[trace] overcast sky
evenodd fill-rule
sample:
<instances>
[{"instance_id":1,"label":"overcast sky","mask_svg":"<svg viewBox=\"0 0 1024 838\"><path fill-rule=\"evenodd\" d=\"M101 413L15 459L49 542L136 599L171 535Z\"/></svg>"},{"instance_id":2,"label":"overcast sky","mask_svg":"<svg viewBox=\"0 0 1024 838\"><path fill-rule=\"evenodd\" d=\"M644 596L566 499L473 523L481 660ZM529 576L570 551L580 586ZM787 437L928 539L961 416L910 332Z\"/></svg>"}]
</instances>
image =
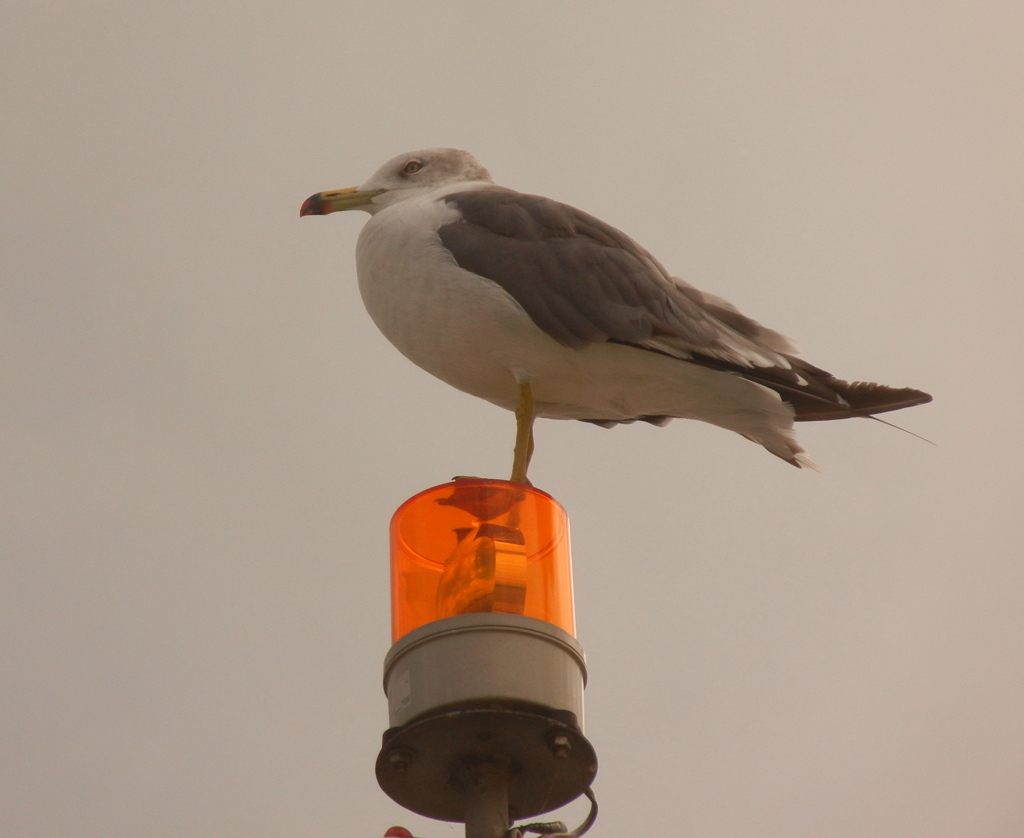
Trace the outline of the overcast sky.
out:
<instances>
[{"instance_id":1,"label":"overcast sky","mask_svg":"<svg viewBox=\"0 0 1024 838\"><path fill-rule=\"evenodd\" d=\"M801 425L799 435L821 473L795 470L737 435L692 422L608 429L542 420L531 477L565 505L572 519L578 636L588 654L587 734L598 752L599 837L661 831L696 838L1019 838L1024 832L1024 399L1021 382L1024 251L1024 12L1018 0L810 2L317 2L7 1L0 35L2 468L0 835L22 838L374 838L398 822L427 838L461 835L462 827L410 816L378 790L372 769L387 718L380 668L389 645L387 523L406 497L459 474L507 477L515 428L511 414L448 388L404 360L377 332L359 302L352 257L363 214L298 219L299 204L312 192L362 183L389 156L438 144L470 149L502 184L574 204L624 229L679 275L801 342L808 360L844 378L927 389L936 402L890 417L935 446L869 420ZM561 815L578 823L586 809L579 801Z\"/></svg>"}]
</instances>

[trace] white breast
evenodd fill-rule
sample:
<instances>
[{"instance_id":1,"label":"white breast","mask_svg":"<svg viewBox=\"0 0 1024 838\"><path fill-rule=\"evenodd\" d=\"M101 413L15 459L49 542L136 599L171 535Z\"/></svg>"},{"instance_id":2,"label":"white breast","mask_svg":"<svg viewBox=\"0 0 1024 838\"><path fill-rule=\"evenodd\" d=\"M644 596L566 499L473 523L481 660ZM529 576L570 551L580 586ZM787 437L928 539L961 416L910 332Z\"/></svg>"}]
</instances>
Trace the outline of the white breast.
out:
<instances>
[{"instance_id":1,"label":"white breast","mask_svg":"<svg viewBox=\"0 0 1024 838\"><path fill-rule=\"evenodd\" d=\"M535 326L523 310L498 284L459 268L435 234L439 226L458 219L457 212L434 195L403 201L373 215L360 234L356 254L359 287L366 309L382 333L411 361L454 387L512 410L517 396L516 378L530 378L543 358L573 354Z\"/></svg>"}]
</instances>

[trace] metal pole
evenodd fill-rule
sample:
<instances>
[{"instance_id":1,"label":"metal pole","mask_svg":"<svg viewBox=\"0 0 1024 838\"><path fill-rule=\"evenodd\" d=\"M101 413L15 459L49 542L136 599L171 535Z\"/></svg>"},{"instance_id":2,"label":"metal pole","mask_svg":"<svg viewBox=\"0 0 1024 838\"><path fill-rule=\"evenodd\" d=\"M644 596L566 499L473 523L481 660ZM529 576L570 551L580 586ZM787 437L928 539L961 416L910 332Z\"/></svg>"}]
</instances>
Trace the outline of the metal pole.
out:
<instances>
[{"instance_id":1,"label":"metal pole","mask_svg":"<svg viewBox=\"0 0 1024 838\"><path fill-rule=\"evenodd\" d=\"M466 802L465 817L465 838L504 838L510 826L508 801L509 769L507 764L490 758L471 764L464 763L456 773L464 790Z\"/></svg>"}]
</instances>

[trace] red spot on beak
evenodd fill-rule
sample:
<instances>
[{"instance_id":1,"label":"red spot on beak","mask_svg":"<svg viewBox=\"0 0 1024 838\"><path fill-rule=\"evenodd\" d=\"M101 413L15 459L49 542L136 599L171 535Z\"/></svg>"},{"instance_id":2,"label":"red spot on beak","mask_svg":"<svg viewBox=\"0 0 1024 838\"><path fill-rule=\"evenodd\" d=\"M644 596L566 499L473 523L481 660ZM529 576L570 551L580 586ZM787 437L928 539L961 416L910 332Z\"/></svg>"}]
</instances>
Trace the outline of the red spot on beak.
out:
<instances>
[{"instance_id":1,"label":"red spot on beak","mask_svg":"<svg viewBox=\"0 0 1024 838\"><path fill-rule=\"evenodd\" d=\"M305 200L300 209L300 217L311 215L323 215L323 201L320 193L316 193Z\"/></svg>"}]
</instances>

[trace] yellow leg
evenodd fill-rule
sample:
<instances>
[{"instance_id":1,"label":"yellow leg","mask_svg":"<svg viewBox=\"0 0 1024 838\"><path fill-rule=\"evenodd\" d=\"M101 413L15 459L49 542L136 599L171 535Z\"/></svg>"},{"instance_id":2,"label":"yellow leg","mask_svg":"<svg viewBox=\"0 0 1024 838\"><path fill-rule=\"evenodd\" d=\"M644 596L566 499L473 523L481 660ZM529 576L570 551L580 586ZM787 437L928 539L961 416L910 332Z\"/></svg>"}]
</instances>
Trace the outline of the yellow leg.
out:
<instances>
[{"instance_id":1,"label":"yellow leg","mask_svg":"<svg viewBox=\"0 0 1024 838\"><path fill-rule=\"evenodd\" d=\"M517 425L517 430L511 481L531 485L527 477L527 471L534 450L533 423L535 418L532 391L528 382L521 382L519 386L519 396L515 412Z\"/></svg>"}]
</instances>

